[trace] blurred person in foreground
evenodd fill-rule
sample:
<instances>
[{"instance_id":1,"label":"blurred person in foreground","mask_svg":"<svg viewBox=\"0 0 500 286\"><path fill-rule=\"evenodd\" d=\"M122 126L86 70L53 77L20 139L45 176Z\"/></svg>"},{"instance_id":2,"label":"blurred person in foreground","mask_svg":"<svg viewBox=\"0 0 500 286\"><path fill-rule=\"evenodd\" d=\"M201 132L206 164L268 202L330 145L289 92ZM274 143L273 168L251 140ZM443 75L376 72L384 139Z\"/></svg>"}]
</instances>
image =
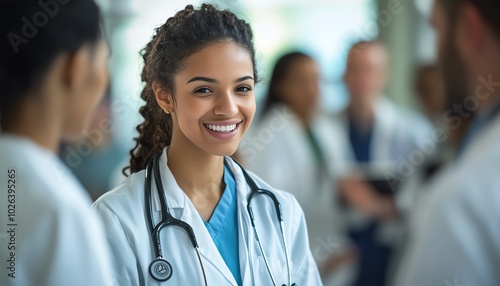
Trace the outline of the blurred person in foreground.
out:
<instances>
[{"instance_id":1,"label":"blurred person in foreground","mask_svg":"<svg viewBox=\"0 0 500 286\"><path fill-rule=\"evenodd\" d=\"M110 285L111 267L102 227L96 216L90 210L90 199L81 186L56 155L62 140L73 140L80 137L88 125L89 116L101 99L108 82L107 60L108 48L100 28L100 12L93 0L70 1L64 4L53 1L6 0L0 3L0 110L1 114L0 153L0 245L0 285L38 285L42 286L93 285Z\"/></svg>"},{"instance_id":2,"label":"blurred person in foreground","mask_svg":"<svg viewBox=\"0 0 500 286\"><path fill-rule=\"evenodd\" d=\"M344 285L349 276L348 271L336 271L340 267L353 259L354 255L352 251L345 247L346 239L342 236L340 215L335 205L336 197L335 190L339 159L346 147L336 144L341 142L335 137L342 131L328 117L319 110L320 92L320 72L316 61L310 56L301 52L291 52L280 57L274 67L261 117L256 128L246 136L239 149L248 168L279 189L288 191L294 195L303 209L308 225L311 250L318 265L325 285Z\"/></svg>"},{"instance_id":3,"label":"blurred person in foreground","mask_svg":"<svg viewBox=\"0 0 500 286\"><path fill-rule=\"evenodd\" d=\"M498 15L500 8L500 2L493 0L435 0L431 20L437 31L437 49L444 80L446 93L446 109L444 116L452 131L448 139L458 147L453 159L433 176L421 185L421 190L415 210L411 215L410 226L410 238L393 285L401 286L410 285L500 285L500 242L498 238L500 234L500 178L498 174L500 167L500 150L497 145L500 140L500 100L498 96L500 84L500 21Z\"/></svg>"},{"instance_id":4,"label":"blurred person in foreground","mask_svg":"<svg viewBox=\"0 0 500 286\"><path fill-rule=\"evenodd\" d=\"M347 234L359 250L358 275L353 285L385 286L389 264L400 226L393 224L392 220L396 213L396 206L394 202L393 193L413 172L399 174L405 167L413 151L421 149L421 142L431 136L432 127L423 117L416 113L398 106L385 97L383 93L389 79L388 61L389 57L386 47L380 41L362 41L354 44L349 51L344 80L351 99L347 107L337 118L341 123L345 140L348 147L342 159L346 161L347 169L339 181L341 197L345 207L344 214L348 230Z\"/></svg>"}]
</instances>

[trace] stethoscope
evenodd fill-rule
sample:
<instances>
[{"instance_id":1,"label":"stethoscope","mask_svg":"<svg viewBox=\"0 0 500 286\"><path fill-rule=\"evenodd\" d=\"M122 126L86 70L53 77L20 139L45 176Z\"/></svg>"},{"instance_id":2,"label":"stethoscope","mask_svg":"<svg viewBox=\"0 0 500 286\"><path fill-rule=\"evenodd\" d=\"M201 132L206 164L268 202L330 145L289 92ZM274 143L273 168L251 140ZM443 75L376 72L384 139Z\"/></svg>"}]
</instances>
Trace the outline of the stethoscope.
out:
<instances>
[{"instance_id":1,"label":"stethoscope","mask_svg":"<svg viewBox=\"0 0 500 286\"><path fill-rule=\"evenodd\" d=\"M149 163L146 170L145 187L145 209L148 210L146 214L147 221L154 249L155 258L151 263L149 267L149 273L157 282L164 282L170 279L173 273L173 269L170 263L163 258L160 237L160 232L164 227L171 226L178 226L184 230L196 252L203 276L205 286L208 285L204 266L199 251L199 247L196 237L192 228L189 224L173 217L168 209L166 198L161 179L159 160L161 154L153 157ZM288 278L288 285L297 286L291 283L291 272L288 249L286 241L282 213L282 208L280 203L276 197L271 191L259 188L255 182L238 162L233 160L241 169L247 183L250 187L251 191L248 197L247 210L249 214L252 227L268 272L273 283L273 285L278 286L273 274L271 271L267 257L262 245L255 223L255 219L251 203L254 198L259 195L266 195L271 198L274 204L276 212L276 217L280 224L280 231L285 254ZM152 193L151 182L153 172L161 208L161 221L155 226L153 226L153 213L151 205L151 197ZM224 163L227 169L231 171L225 158Z\"/></svg>"}]
</instances>

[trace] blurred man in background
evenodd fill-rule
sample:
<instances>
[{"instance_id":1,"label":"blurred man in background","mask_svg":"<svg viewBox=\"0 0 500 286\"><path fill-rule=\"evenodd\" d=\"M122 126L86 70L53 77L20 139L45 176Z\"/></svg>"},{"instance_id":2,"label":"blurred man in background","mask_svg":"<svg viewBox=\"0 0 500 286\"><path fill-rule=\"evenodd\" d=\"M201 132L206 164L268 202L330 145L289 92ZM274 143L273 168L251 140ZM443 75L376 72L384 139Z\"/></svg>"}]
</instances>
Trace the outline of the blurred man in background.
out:
<instances>
[{"instance_id":1,"label":"blurred man in background","mask_svg":"<svg viewBox=\"0 0 500 286\"><path fill-rule=\"evenodd\" d=\"M351 150L350 155L353 165L366 164L367 166L388 167L393 167L399 156L404 156L418 147L417 144L418 140L428 135L430 131L430 125L422 116L398 106L383 95L388 82L389 73L388 68L388 52L385 46L379 41L356 42L352 47L348 55L344 81L350 96L350 101L345 111L341 114L340 118L344 125Z\"/></svg>"},{"instance_id":2,"label":"blurred man in background","mask_svg":"<svg viewBox=\"0 0 500 286\"><path fill-rule=\"evenodd\" d=\"M378 223L377 220L391 218L396 214L395 206L392 197L384 197L368 181L384 181L394 173L401 161L407 159L411 152L419 149L419 142L431 135L431 126L423 117L411 111L402 109L383 96L388 79L388 52L383 44L377 41L355 43L349 52L344 81L350 95L350 104L340 116L348 147L344 157L351 170L340 182L340 193L343 199L349 206L345 211L348 228L348 235L359 250L359 273L354 285L359 286L369 285L370 286L385 285L386 275L393 246L395 242L389 226Z\"/></svg>"},{"instance_id":3,"label":"blurred man in background","mask_svg":"<svg viewBox=\"0 0 500 286\"><path fill-rule=\"evenodd\" d=\"M393 285L500 285L500 226L500 180L498 174L500 167L500 150L497 145L500 140L500 103L498 95L500 84L500 18L497 13L500 9L500 2L495 0L435 0L432 21L437 31L438 56L442 69L446 92L446 109L443 119L450 125L452 142L458 147L453 160L422 184L416 207L411 215L410 226L410 238Z\"/></svg>"}]
</instances>

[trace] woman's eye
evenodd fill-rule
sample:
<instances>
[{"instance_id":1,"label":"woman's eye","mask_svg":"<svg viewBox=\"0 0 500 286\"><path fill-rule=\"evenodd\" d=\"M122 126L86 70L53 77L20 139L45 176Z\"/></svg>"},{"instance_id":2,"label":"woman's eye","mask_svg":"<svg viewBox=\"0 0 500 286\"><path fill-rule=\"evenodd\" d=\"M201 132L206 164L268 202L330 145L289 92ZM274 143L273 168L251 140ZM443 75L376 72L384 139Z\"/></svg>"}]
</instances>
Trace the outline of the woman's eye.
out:
<instances>
[{"instance_id":1,"label":"woman's eye","mask_svg":"<svg viewBox=\"0 0 500 286\"><path fill-rule=\"evenodd\" d=\"M252 90L250 87L246 86L241 86L237 88L236 91L239 92L247 92Z\"/></svg>"},{"instance_id":2,"label":"woman's eye","mask_svg":"<svg viewBox=\"0 0 500 286\"><path fill-rule=\"evenodd\" d=\"M202 88L197 89L196 88L195 93L202 93L204 94L213 92L208 88L204 87Z\"/></svg>"}]
</instances>

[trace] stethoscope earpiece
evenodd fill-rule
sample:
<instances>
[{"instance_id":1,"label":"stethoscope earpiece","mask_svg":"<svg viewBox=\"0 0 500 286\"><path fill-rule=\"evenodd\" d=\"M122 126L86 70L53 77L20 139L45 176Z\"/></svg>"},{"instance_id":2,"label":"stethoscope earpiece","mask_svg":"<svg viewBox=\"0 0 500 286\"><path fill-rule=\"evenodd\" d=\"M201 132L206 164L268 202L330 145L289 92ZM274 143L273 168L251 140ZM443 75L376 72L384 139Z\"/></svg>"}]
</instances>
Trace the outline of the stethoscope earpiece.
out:
<instances>
[{"instance_id":1,"label":"stethoscope earpiece","mask_svg":"<svg viewBox=\"0 0 500 286\"><path fill-rule=\"evenodd\" d=\"M156 258L158 259L153 260L150 265L149 268L150 275L156 280L160 282L164 282L168 280L172 277L173 270L169 262L161 258Z\"/></svg>"}]
</instances>

